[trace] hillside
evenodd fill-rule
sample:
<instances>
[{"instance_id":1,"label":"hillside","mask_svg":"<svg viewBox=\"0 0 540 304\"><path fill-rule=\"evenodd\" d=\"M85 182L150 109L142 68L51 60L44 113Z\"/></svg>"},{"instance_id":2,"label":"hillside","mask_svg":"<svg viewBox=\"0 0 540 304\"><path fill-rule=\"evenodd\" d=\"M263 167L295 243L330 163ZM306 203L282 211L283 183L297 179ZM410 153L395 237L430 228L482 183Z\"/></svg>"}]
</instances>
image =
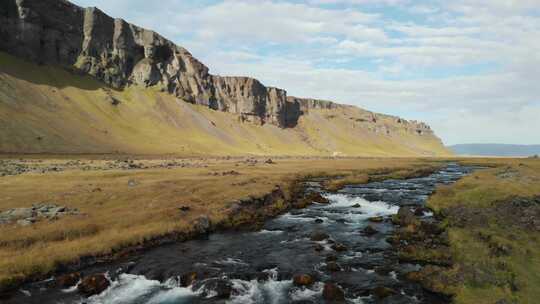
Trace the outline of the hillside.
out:
<instances>
[{"instance_id":1,"label":"hillside","mask_svg":"<svg viewBox=\"0 0 540 304\"><path fill-rule=\"evenodd\" d=\"M427 125L331 102L287 96L286 90L265 86L255 79L244 77L223 77L210 74L208 69L187 51L153 32L110 17L95 8L81 8L66 1L54 0L20 2L10 0L0 3L0 52L0 138L0 152L11 153L116 153L196 155L201 154L224 155L332 155L355 156L436 156L450 154Z\"/></svg>"},{"instance_id":2,"label":"hillside","mask_svg":"<svg viewBox=\"0 0 540 304\"><path fill-rule=\"evenodd\" d=\"M449 146L448 148L458 155L492 156L520 157L529 156L540 154L540 145L523 145L501 144L459 144L457 145Z\"/></svg>"}]
</instances>

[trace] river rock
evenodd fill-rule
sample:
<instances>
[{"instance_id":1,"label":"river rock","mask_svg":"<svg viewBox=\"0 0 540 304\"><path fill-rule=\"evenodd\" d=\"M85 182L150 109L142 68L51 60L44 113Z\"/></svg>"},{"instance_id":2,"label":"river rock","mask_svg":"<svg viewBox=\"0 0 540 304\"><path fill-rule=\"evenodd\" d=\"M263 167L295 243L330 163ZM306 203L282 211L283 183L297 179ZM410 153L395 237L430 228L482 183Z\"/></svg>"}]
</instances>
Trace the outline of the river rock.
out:
<instances>
[{"instance_id":1,"label":"river rock","mask_svg":"<svg viewBox=\"0 0 540 304\"><path fill-rule=\"evenodd\" d=\"M216 292L216 296L215 297L222 299L229 299L232 293L232 285L229 281L225 280L217 280L213 282L211 289L215 291Z\"/></svg>"},{"instance_id":2,"label":"river rock","mask_svg":"<svg viewBox=\"0 0 540 304\"><path fill-rule=\"evenodd\" d=\"M74 286L79 282L81 278L81 274L78 272L74 272L76 273L73 273L62 275L56 278L56 285L60 288L68 288Z\"/></svg>"},{"instance_id":3,"label":"river rock","mask_svg":"<svg viewBox=\"0 0 540 304\"><path fill-rule=\"evenodd\" d=\"M390 296L397 294L397 292L391 288L379 286L372 290L372 294L377 298L379 299L383 299Z\"/></svg>"},{"instance_id":4,"label":"river rock","mask_svg":"<svg viewBox=\"0 0 540 304\"><path fill-rule=\"evenodd\" d=\"M88 297L94 295L99 294L106 290L110 286L110 282L104 274L95 274L85 277L77 287L79 291L84 295Z\"/></svg>"},{"instance_id":5,"label":"river rock","mask_svg":"<svg viewBox=\"0 0 540 304\"><path fill-rule=\"evenodd\" d=\"M190 286L197 280L198 274L195 272L189 272L181 275L180 276L180 286L182 287L186 287Z\"/></svg>"},{"instance_id":6,"label":"river rock","mask_svg":"<svg viewBox=\"0 0 540 304\"><path fill-rule=\"evenodd\" d=\"M329 271L333 272L337 272L342 270L341 266L335 262L327 262L326 269Z\"/></svg>"},{"instance_id":7,"label":"river rock","mask_svg":"<svg viewBox=\"0 0 540 304\"><path fill-rule=\"evenodd\" d=\"M368 221L376 223L379 223L384 221L384 218L381 216L377 216L375 217L370 217L368 220Z\"/></svg>"},{"instance_id":8,"label":"river rock","mask_svg":"<svg viewBox=\"0 0 540 304\"><path fill-rule=\"evenodd\" d=\"M400 207L397 214L397 220L398 222L401 226L416 225L418 224L418 220L413 212L411 207Z\"/></svg>"},{"instance_id":9,"label":"river rock","mask_svg":"<svg viewBox=\"0 0 540 304\"><path fill-rule=\"evenodd\" d=\"M346 251L347 249L348 248L344 245L339 243L336 243L331 246L332 249L339 252Z\"/></svg>"},{"instance_id":10,"label":"river rock","mask_svg":"<svg viewBox=\"0 0 540 304\"><path fill-rule=\"evenodd\" d=\"M211 226L209 218L206 216L201 216L194 221L193 228L196 234L206 234L210 232L210 230L209 232Z\"/></svg>"},{"instance_id":11,"label":"river rock","mask_svg":"<svg viewBox=\"0 0 540 304\"><path fill-rule=\"evenodd\" d=\"M312 201L321 204L327 204L331 202L327 199L328 198L323 197L320 193L316 192L313 193L309 195L311 196L309 196Z\"/></svg>"},{"instance_id":12,"label":"river rock","mask_svg":"<svg viewBox=\"0 0 540 304\"><path fill-rule=\"evenodd\" d=\"M311 241L313 241L317 242L325 240L329 238L329 235L323 232L313 232L310 237Z\"/></svg>"},{"instance_id":13,"label":"river rock","mask_svg":"<svg viewBox=\"0 0 540 304\"><path fill-rule=\"evenodd\" d=\"M307 274L299 274L293 276L293 284L296 286L309 286L313 284L314 283L314 279L311 275Z\"/></svg>"},{"instance_id":14,"label":"river rock","mask_svg":"<svg viewBox=\"0 0 540 304\"><path fill-rule=\"evenodd\" d=\"M337 302L344 302L345 300L345 295L342 289L337 285L333 283L327 283L324 285L323 292L323 297L326 301Z\"/></svg>"},{"instance_id":15,"label":"river rock","mask_svg":"<svg viewBox=\"0 0 540 304\"><path fill-rule=\"evenodd\" d=\"M370 225L366 226L362 231L362 235L363 234L367 236L371 236L374 235L378 233L378 231Z\"/></svg>"}]
</instances>

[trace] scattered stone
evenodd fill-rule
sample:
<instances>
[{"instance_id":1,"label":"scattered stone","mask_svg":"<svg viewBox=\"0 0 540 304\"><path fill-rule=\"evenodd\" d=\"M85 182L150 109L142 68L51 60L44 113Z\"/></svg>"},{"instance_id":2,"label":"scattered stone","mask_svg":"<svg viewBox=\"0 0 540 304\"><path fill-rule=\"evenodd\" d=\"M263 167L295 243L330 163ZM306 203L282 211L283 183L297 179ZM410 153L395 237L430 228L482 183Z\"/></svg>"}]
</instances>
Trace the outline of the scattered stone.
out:
<instances>
[{"instance_id":1,"label":"scattered stone","mask_svg":"<svg viewBox=\"0 0 540 304\"><path fill-rule=\"evenodd\" d=\"M333 283L326 283L324 286L323 293L323 297L326 301L343 302L345 301L345 295L342 289L337 285Z\"/></svg>"},{"instance_id":2,"label":"scattered stone","mask_svg":"<svg viewBox=\"0 0 540 304\"><path fill-rule=\"evenodd\" d=\"M264 162L267 164L276 164L272 159L268 159Z\"/></svg>"},{"instance_id":3,"label":"scattered stone","mask_svg":"<svg viewBox=\"0 0 540 304\"><path fill-rule=\"evenodd\" d=\"M130 187L134 187L138 185L139 183L136 181L132 179L131 178L128 182L128 186Z\"/></svg>"},{"instance_id":4,"label":"scattered stone","mask_svg":"<svg viewBox=\"0 0 540 304\"><path fill-rule=\"evenodd\" d=\"M315 244L314 249L315 251L319 252L324 250L324 246L323 246L320 244Z\"/></svg>"},{"instance_id":5,"label":"scattered stone","mask_svg":"<svg viewBox=\"0 0 540 304\"><path fill-rule=\"evenodd\" d=\"M6 211L0 213L0 224L16 223L21 226L27 226L31 225L41 219L55 220L61 217L71 215L78 215L79 211L76 209L72 209L54 204L44 203L36 204L29 208L18 208L10 209Z\"/></svg>"},{"instance_id":6,"label":"scattered stone","mask_svg":"<svg viewBox=\"0 0 540 304\"><path fill-rule=\"evenodd\" d=\"M323 232L313 232L310 237L311 241L313 241L317 242L325 240L329 238L329 235Z\"/></svg>"},{"instance_id":7,"label":"scattered stone","mask_svg":"<svg viewBox=\"0 0 540 304\"><path fill-rule=\"evenodd\" d=\"M318 224L322 224L324 221L322 219L318 218L317 219L316 218L314 222Z\"/></svg>"},{"instance_id":8,"label":"scattered stone","mask_svg":"<svg viewBox=\"0 0 540 304\"><path fill-rule=\"evenodd\" d=\"M87 297L94 295L99 294L106 290L110 286L110 282L104 274L93 274L85 277L77 287L80 292Z\"/></svg>"},{"instance_id":9,"label":"scattered stone","mask_svg":"<svg viewBox=\"0 0 540 304\"><path fill-rule=\"evenodd\" d=\"M353 205L352 204L351 208L361 208L361 205L357 203Z\"/></svg>"},{"instance_id":10,"label":"scattered stone","mask_svg":"<svg viewBox=\"0 0 540 304\"><path fill-rule=\"evenodd\" d=\"M296 286L309 286L313 284L314 283L314 279L311 275L307 274L300 274L293 276L293 284Z\"/></svg>"}]
</instances>

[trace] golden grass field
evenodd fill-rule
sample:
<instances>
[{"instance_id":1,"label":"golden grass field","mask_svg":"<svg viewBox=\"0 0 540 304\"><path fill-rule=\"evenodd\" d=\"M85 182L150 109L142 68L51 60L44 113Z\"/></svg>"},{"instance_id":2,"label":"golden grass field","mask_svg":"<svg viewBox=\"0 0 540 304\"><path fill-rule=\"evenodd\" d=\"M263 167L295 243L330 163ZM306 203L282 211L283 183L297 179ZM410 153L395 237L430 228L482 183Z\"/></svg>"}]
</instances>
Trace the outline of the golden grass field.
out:
<instances>
[{"instance_id":1,"label":"golden grass field","mask_svg":"<svg viewBox=\"0 0 540 304\"><path fill-rule=\"evenodd\" d=\"M307 176L349 176L391 174L395 177L405 177L409 174L416 174L419 170L441 165L435 160L375 158L341 159L274 159L275 164L267 164L261 159L254 165L244 159L198 159L184 160L193 167L167 169L113 170L93 170L85 171L75 168L61 172L39 173L28 173L0 178L0 211L18 207L30 207L33 203L50 202L80 210L84 215L67 217L54 221L41 221L29 227L11 226L0 226L0 284L5 287L32 277L40 277L49 273L60 265L75 262L82 256L106 255L124 247L139 244L149 239L175 232L185 232L191 230L192 220L201 215L207 215L214 224L227 221L228 209L233 201L251 196L261 196L272 191L278 184L289 196L291 183ZM66 160L50 159L43 160L30 160L44 164L61 164ZM189 206L192 210L185 214L178 211L179 206ZM238 175L221 175L232 170L237 171ZM129 180L135 181L138 186L128 187ZM150 164L156 160L141 160L138 162ZM92 160L93 165L98 165L104 160Z\"/></svg>"}]
</instances>

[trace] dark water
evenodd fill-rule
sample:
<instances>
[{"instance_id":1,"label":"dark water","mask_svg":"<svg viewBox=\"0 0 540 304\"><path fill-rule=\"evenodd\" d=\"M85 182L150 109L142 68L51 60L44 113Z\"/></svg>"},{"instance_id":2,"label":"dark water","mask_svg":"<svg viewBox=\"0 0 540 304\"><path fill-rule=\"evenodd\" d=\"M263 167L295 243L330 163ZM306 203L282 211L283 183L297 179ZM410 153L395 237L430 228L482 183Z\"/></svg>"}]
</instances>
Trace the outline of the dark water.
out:
<instances>
[{"instance_id":1,"label":"dark water","mask_svg":"<svg viewBox=\"0 0 540 304\"><path fill-rule=\"evenodd\" d=\"M38 283L20 290L18 295L5 303L154 303L158 304L175 303L322 303L323 282L335 282L344 289L348 303L445 303L445 300L425 292L418 285L405 281L403 277L405 273L419 269L418 265L400 264L393 249L385 240L392 233L393 227L389 219L402 205L423 206L437 184L450 184L468 173L472 169L451 164L446 168L428 177L403 180L392 180L348 187L336 194L323 194L332 202L328 205L317 204L302 210L293 211L267 222L261 232L229 232L212 234L207 239L190 241L156 248L132 257L128 261L86 270L85 273L107 271L113 283L111 287L100 295L85 300L74 290L58 290L47 288L47 282ZM292 275L306 273L313 275L317 282L309 288L298 288L292 284ZM180 276L188 272L197 272L200 278L198 282L187 288L180 287ZM378 302L371 291L380 286L392 288L398 293ZM379 232L369 237L361 232L369 223L368 217L383 216L386 220L380 223L370 223ZM224 285L232 286L232 297L226 300L216 299L217 290L222 289ZM324 232L330 236L330 240L316 242L309 240L312 232ZM327 270L327 256L335 257L341 271ZM307 182L310 191L321 191L319 182ZM330 247L335 243L343 244L347 250L338 252ZM429 219L431 214L427 213L423 216Z\"/></svg>"}]
</instances>

